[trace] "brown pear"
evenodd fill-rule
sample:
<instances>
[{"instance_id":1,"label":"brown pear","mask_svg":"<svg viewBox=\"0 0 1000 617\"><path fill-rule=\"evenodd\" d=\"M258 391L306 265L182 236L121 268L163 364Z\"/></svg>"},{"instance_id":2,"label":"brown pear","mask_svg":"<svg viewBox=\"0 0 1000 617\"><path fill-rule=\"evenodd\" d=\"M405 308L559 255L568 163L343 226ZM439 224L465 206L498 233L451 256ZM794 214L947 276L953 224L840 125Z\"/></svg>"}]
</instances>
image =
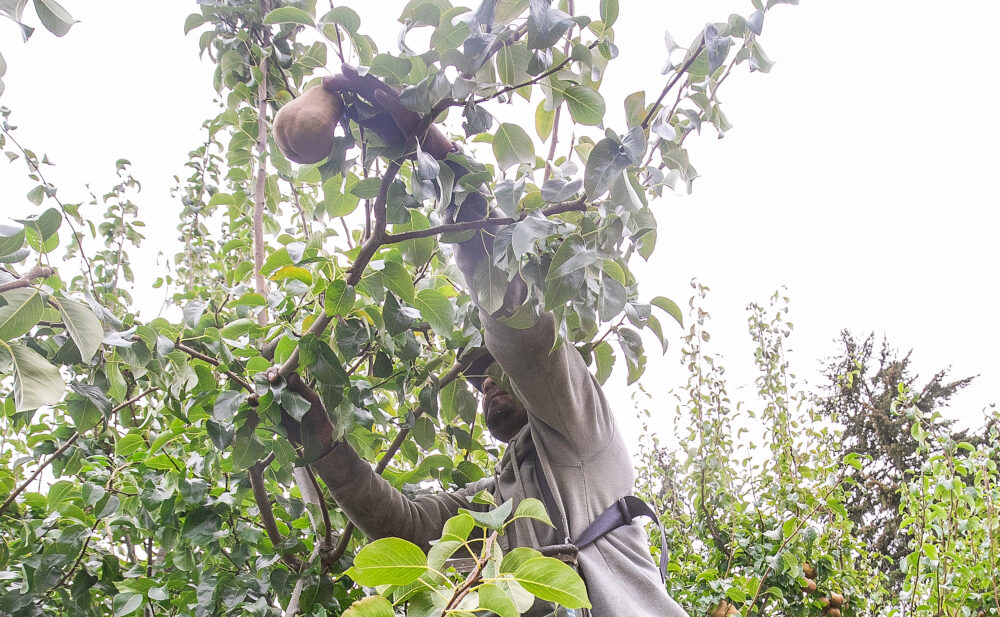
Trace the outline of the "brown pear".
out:
<instances>
[{"instance_id":1,"label":"brown pear","mask_svg":"<svg viewBox=\"0 0 1000 617\"><path fill-rule=\"evenodd\" d=\"M842 614L840 609L836 608L828 608L824 614L828 617L841 617Z\"/></svg>"},{"instance_id":2,"label":"brown pear","mask_svg":"<svg viewBox=\"0 0 1000 617\"><path fill-rule=\"evenodd\" d=\"M709 617L726 617L729 615L734 615L739 614L739 610L731 603L727 601L722 601L709 613Z\"/></svg>"},{"instance_id":3,"label":"brown pear","mask_svg":"<svg viewBox=\"0 0 1000 617\"><path fill-rule=\"evenodd\" d=\"M299 164L311 164L319 162L329 155L334 145L334 131L343 111L343 104L339 96L327 91L322 87L314 87L280 109L274 118L273 133L276 143L287 158Z\"/></svg>"},{"instance_id":4,"label":"brown pear","mask_svg":"<svg viewBox=\"0 0 1000 617\"><path fill-rule=\"evenodd\" d=\"M817 592L817 583L812 579L806 578L806 584L802 588L803 592L810 594Z\"/></svg>"},{"instance_id":5,"label":"brown pear","mask_svg":"<svg viewBox=\"0 0 1000 617\"><path fill-rule=\"evenodd\" d=\"M830 603L831 607L836 608L840 608L844 603L844 596L838 593L830 593Z\"/></svg>"},{"instance_id":6,"label":"brown pear","mask_svg":"<svg viewBox=\"0 0 1000 617\"><path fill-rule=\"evenodd\" d=\"M809 579L815 579L817 574L815 568L806 562L802 567L805 577Z\"/></svg>"}]
</instances>

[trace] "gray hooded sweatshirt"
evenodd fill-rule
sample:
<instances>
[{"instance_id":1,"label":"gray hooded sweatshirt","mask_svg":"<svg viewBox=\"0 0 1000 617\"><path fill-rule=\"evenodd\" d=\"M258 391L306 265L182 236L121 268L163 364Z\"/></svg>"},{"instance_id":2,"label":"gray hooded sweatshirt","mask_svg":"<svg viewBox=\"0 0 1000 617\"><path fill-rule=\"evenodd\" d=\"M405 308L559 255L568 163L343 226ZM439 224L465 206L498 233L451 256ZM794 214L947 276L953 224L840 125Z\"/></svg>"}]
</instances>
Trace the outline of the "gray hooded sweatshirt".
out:
<instances>
[{"instance_id":1,"label":"gray hooded sweatshirt","mask_svg":"<svg viewBox=\"0 0 1000 617\"><path fill-rule=\"evenodd\" d=\"M472 483L460 490L407 499L373 471L372 467L348 447L338 447L313 465L345 513L370 538L401 537L427 549L440 536L444 523L462 508L474 510L484 508L469 501L480 490L489 490L498 503L530 497L542 500L531 450L535 450L560 512L549 515L561 518L562 527L574 539L613 502L631 493L635 478L629 454L602 391L578 352L567 343L550 353L554 338L553 319L545 314L533 328L521 330L511 328L483 313L487 347L509 377L515 394L528 410L529 424L509 443L494 477ZM579 570L584 579L593 608L575 613L595 617L688 617L685 611L667 594L650 553L648 538L642 525L635 522L608 533L579 551ZM549 526L529 519L518 519L499 540L504 551L520 546L537 548L566 542ZM544 614L535 607L525 615Z\"/></svg>"}]
</instances>

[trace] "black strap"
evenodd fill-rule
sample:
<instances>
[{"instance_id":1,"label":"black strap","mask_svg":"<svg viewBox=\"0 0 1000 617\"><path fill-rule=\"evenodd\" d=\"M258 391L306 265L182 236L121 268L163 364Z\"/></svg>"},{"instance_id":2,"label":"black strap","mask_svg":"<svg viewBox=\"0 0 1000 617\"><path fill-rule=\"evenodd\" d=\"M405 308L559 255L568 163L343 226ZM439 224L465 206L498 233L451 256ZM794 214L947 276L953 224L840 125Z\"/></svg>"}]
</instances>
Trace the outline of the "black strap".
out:
<instances>
[{"instance_id":1,"label":"black strap","mask_svg":"<svg viewBox=\"0 0 1000 617\"><path fill-rule=\"evenodd\" d=\"M621 498L611 505L588 526L573 542L578 548L583 548L618 527L631 524L633 518L645 515L657 523L660 533L661 556L659 569L661 576L661 580L665 582L666 569L668 561L665 546L665 538L663 526L655 510L639 497L628 495Z\"/></svg>"},{"instance_id":2,"label":"black strap","mask_svg":"<svg viewBox=\"0 0 1000 617\"><path fill-rule=\"evenodd\" d=\"M533 449L532 454L535 467L534 471L547 513L552 521L558 535L566 538L566 542L572 544L581 549L613 530L624 525L630 525L634 517L645 516L655 521L659 529L661 553L659 570L662 582L665 582L668 559L664 529L656 511L643 500L633 495L624 496L612 504L587 527L576 539L571 541L562 528L562 521L555 503L554 497L540 464L537 449Z\"/></svg>"}]
</instances>

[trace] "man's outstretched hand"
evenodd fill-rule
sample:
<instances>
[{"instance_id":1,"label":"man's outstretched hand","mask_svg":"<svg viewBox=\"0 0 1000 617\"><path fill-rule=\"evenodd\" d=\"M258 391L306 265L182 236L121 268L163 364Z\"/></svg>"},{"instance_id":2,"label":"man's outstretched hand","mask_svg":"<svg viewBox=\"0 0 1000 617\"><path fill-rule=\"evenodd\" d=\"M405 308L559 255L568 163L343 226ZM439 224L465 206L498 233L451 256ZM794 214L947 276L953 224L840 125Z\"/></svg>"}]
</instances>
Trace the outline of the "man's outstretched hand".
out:
<instances>
[{"instance_id":1,"label":"man's outstretched hand","mask_svg":"<svg viewBox=\"0 0 1000 617\"><path fill-rule=\"evenodd\" d=\"M304 382L297 373L292 373L287 379L287 387L307 400L310 404L310 408L298 423L282 408L281 415L281 425L285 428L290 440L294 443L303 445L307 458L331 447L334 442L334 426L318 394ZM269 383L276 384L282 380L278 367L271 367L265 373Z\"/></svg>"},{"instance_id":2,"label":"man's outstretched hand","mask_svg":"<svg viewBox=\"0 0 1000 617\"><path fill-rule=\"evenodd\" d=\"M324 78L323 87L327 92L338 95L353 95L371 106L372 111L366 114L348 105L348 114L351 119L367 129L374 131L385 144L391 147L404 147L408 136L414 133L417 129L421 119L420 115L407 108L401 103L398 91L372 75L360 75L355 68L347 64L342 64L342 74ZM432 123L422 136L417 136L424 151L441 160L458 148Z\"/></svg>"}]
</instances>

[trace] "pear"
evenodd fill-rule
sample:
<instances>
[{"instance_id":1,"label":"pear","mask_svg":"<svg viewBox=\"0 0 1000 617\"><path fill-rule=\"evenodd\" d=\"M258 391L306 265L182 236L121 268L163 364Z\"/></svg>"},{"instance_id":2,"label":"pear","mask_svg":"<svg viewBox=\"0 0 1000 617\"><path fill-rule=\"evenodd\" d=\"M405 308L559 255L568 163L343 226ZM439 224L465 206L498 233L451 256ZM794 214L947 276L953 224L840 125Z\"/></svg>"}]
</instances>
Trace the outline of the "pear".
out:
<instances>
[{"instance_id":1,"label":"pear","mask_svg":"<svg viewBox=\"0 0 1000 617\"><path fill-rule=\"evenodd\" d=\"M286 157L292 161L301 164L310 164L319 162L329 155L334 145L334 131L343 111L343 104L339 96L326 91L323 87L314 87L280 109L274 118L273 127L273 135L277 144Z\"/></svg>"}]
</instances>

